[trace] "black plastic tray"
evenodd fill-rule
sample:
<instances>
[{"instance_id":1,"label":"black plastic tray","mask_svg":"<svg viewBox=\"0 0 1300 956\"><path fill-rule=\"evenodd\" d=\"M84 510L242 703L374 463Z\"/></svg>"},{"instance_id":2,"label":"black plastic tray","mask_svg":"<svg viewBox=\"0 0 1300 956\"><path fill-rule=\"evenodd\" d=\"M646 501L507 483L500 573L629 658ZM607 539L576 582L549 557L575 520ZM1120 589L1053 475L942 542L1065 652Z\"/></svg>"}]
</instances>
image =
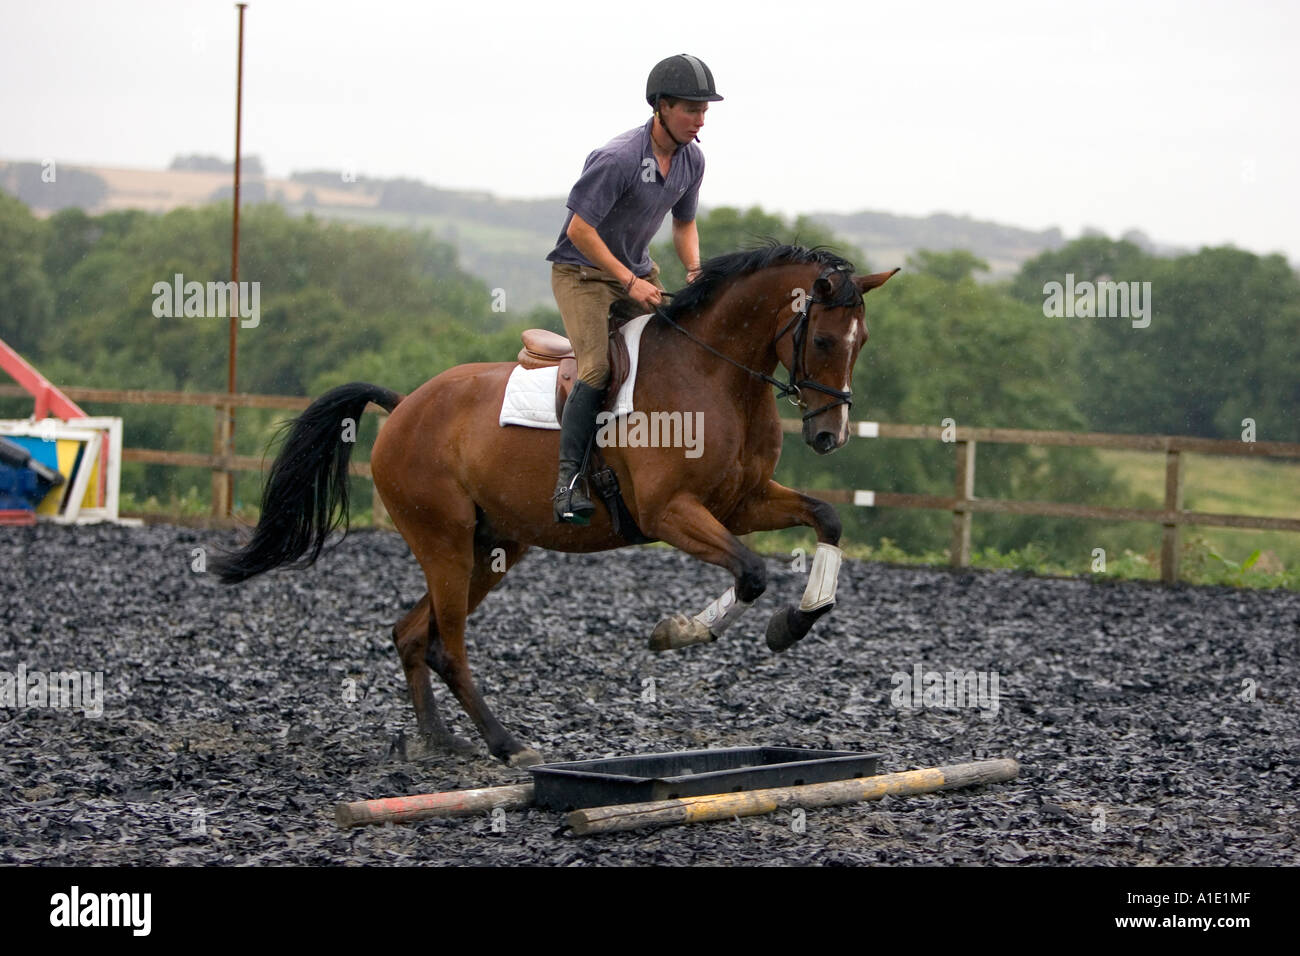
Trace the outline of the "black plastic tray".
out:
<instances>
[{"instance_id":1,"label":"black plastic tray","mask_svg":"<svg viewBox=\"0 0 1300 956\"><path fill-rule=\"evenodd\" d=\"M784 747L751 747L675 752L546 764L531 767L535 785L534 805L561 811L583 808L835 781L875 775L880 755Z\"/></svg>"}]
</instances>

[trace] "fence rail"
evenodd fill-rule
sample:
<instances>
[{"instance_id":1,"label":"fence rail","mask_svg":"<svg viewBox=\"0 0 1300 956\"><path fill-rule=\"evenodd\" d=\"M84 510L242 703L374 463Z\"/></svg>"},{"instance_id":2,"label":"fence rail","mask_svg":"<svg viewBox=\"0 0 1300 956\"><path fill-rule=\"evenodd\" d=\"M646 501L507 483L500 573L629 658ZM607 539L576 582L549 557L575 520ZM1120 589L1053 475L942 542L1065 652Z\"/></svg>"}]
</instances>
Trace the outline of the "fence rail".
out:
<instances>
[{"instance_id":1,"label":"fence rail","mask_svg":"<svg viewBox=\"0 0 1300 956\"><path fill-rule=\"evenodd\" d=\"M974 513L994 513L1099 520L1118 520L1156 523L1162 525L1161 578L1167 584L1178 580L1180 530L1185 524L1261 530L1300 531L1300 518L1222 514L1188 511L1183 508L1184 453L1300 459L1300 443L1238 441L1180 436L1069 432L1065 431L899 424L859 421L852 426L858 438L939 440L954 446L954 491L951 496L847 489L809 489L811 493L829 502L869 507L915 508L949 511L953 514L950 554L953 566L968 567L971 555L971 524ZM976 449L980 442L1045 446L1086 447L1164 452L1166 460L1164 505L1162 509L1123 508L1054 502L979 498L974 495ZM224 419L236 408L303 410L312 399L293 396L74 388L62 389L74 401L127 404L208 406L214 409L214 448L219 448ZM124 448L122 461L172 466L209 468L213 471L214 515L224 515L228 509L217 490L234 471L261 471L266 463L259 457ZM0 397L29 397L18 386L0 386ZM369 463L352 462L350 474L370 478ZM387 520L378 494L372 496L376 522ZM783 432L798 433L802 424L797 420L782 420ZM366 410L386 417L386 411L371 404Z\"/></svg>"},{"instance_id":2,"label":"fence rail","mask_svg":"<svg viewBox=\"0 0 1300 956\"><path fill-rule=\"evenodd\" d=\"M861 421L853 425L859 437L950 441L955 451L954 495L943 496L861 490L818 490L815 494L830 502L866 506L935 509L953 512L950 554L954 566L969 566L971 519L976 512L1103 520L1122 520L1158 523L1162 526L1161 581L1171 584L1177 580L1180 548L1180 528L1184 525L1218 526L1262 530L1300 531L1300 518L1235 515L1186 511L1183 507L1184 453L1266 457L1300 458L1300 443L1252 442L1179 436L1068 432L1064 431L896 424ZM977 498L974 494L975 455L978 442L1159 451L1166 453L1164 509L1138 509L1051 502ZM799 433L800 421L783 420L783 432Z\"/></svg>"}]
</instances>

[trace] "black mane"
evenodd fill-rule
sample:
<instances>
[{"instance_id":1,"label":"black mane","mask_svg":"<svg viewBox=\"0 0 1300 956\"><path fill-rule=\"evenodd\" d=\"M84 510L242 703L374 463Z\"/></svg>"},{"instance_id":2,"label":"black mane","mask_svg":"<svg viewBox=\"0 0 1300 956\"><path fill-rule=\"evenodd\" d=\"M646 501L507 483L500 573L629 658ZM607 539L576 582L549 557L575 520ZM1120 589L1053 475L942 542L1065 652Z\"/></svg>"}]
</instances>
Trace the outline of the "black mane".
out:
<instances>
[{"instance_id":1,"label":"black mane","mask_svg":"<svg viewBox=\"0 0 1300 956\"><path fill-rule=\"evenodd\" d=\"M678 320L686 314L704 306L727 280L781 264L813 264L843 270L846 278L854 269L853 264L822 246L809 247L781 244L769 240L767 244L754 249L730 253L714 257L701 264L701 273L694 282L675 292L670 302L661 308L671 319ZM862 303L862 298L855 285L847 280L837 283L831 299L827 304L836 307L854 307Z\"/></svg>"}]
</instances>

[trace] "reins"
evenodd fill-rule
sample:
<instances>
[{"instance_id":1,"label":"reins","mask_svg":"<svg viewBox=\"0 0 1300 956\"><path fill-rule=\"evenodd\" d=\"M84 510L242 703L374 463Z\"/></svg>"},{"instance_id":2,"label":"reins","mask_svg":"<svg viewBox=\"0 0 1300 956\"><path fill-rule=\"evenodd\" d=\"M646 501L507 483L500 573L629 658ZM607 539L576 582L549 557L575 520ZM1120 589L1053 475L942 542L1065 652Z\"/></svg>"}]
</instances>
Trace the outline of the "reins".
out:
<instances>
[{"instance_id":1,"label":"reins","mask_svg":"<svg viewBox=\"0 0 1300 956\"><path fill-rule=\"evenodd\" d=\"M789 373L789 381L785 383L768 374L752 369L700 340L665 313L659 305L655 307L654 313L688 338L715 356L775 387L783 398L789 398L791 403L803 408L807 407L801 391L808 389L828 394L836 400L803 415L804 422L842 404L852 407L851 390L837 390L808 379L795 381L800 377L810 309L813 304L830 304L809 294L805 299L803 307L778 333L773 341L777 342L793 328L793 367ZM829 266L820 274L818 282L842 270ZM673 293L662 291L662 295L672 297Z\"/></svg>"}]
</instances>

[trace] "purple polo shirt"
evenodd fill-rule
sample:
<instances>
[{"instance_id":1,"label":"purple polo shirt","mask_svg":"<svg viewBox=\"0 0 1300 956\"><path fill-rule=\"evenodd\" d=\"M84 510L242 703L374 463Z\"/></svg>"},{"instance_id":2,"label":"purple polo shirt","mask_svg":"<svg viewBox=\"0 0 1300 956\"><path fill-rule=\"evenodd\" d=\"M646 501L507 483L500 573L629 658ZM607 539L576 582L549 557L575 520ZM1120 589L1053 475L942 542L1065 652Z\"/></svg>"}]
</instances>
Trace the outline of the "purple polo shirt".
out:
<instances>
[{"instance_id":1,"label":"purple polo shirt","mask_svg":"<svg viewBox=\"0 0 1300 956\"><path fill-rule=\"evenodd\" d=\"M643 126L623 133L587 156L582 175L573 187L565 204L569 208L556 245L546 260L595 268L565 234L575 212L595 230L615 257L642 278L652 270L648 247L670 209L675 219L688 223L695 218L704 166L703 150L693 141L675 151L666 180L661 174L653 153L650 133L653 117Z\"/></svg>"}]
</instances>

